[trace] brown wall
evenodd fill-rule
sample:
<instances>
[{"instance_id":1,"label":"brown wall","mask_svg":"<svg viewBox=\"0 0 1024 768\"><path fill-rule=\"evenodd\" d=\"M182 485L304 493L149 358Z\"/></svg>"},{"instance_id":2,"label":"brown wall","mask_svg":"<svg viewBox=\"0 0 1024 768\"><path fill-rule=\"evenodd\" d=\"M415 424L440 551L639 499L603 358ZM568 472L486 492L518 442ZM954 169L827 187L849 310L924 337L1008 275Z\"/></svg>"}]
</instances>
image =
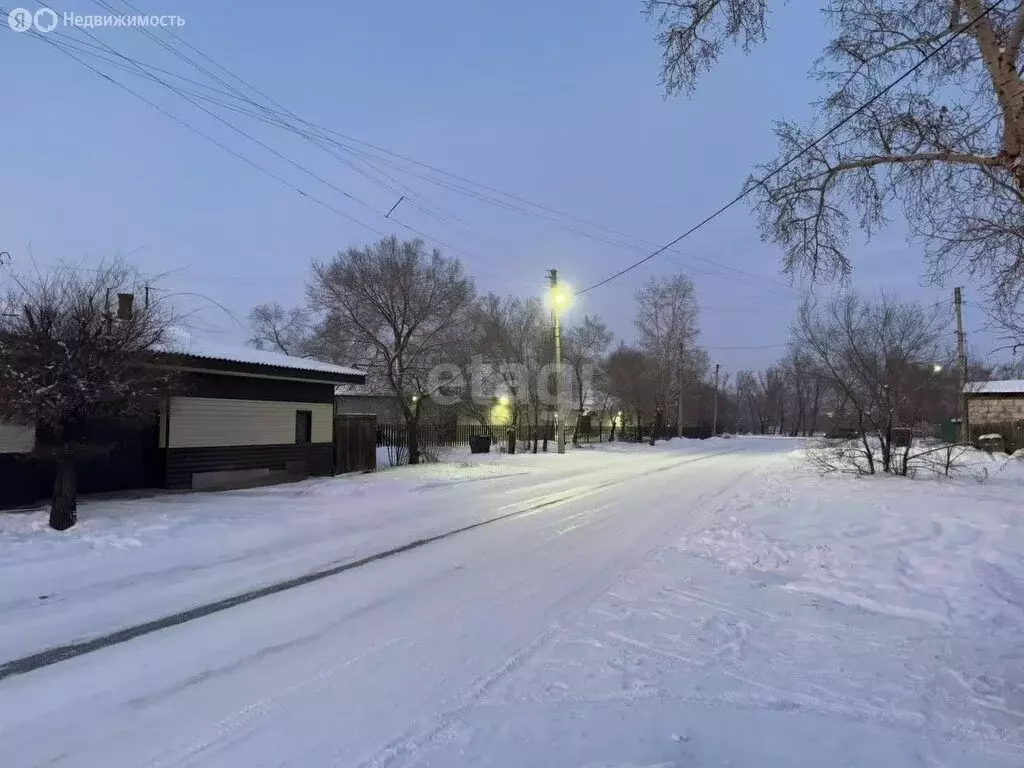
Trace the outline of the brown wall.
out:
<instances>
[{"instance_id":1,"label":"brown wall","mask_svg":"<svg viewBox=\"0 0 1024 768\"><path fill-rule=\"evenodd\" d=\"M188 489L193 487L193 473L220 472L236 470L267 469L276 474L285 472L292 463L294 478L309 475L320 476L333 474L334 448L332 443L322 444L297 444L194 448L171 448L167 454L167 476L166 487L173 489ZM274 479L287 479L282 476Z\"/></svg>"}]
</instances>

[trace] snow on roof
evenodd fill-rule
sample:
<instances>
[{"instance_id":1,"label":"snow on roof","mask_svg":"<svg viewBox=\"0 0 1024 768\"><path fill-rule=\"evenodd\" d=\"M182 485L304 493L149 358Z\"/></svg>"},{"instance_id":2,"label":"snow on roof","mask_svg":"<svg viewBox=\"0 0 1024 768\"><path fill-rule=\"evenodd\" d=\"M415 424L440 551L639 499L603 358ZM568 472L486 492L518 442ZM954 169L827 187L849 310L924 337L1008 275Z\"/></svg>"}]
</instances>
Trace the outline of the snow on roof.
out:
<instances>
[{"instance_id":1,"label":"snow on roof","mask_svg":"<svg viewBox=\"0 0 1024 768\"><path fill-rule=\"evenodd\" d=\"M357 384L340 384L335 387L335 395L342 397L395 397L394 392L390 388L382 386L378 386L368 383L363 385Z\"/></svg>"},{"instance_id":2,"label":"snow on roof","mask_svg":"<svg viewBox=\"0 0 1024 768\"><path fill-rule=\"evenodd\" d=\"M1008 380L980 381L966 383L964 389L964 393L977 394L1024 394L1024 379Z\"/></svg>"},{"instance_id":3,"label":"snow on roof","mask_svg":"<svg viewBox=\"0 0 1024 768\"><path fill-rule=\"evenodd\" d=\"M176 329L162 351L169 353L175 353L197 358L271 366L310 372L326 373L338 375L365 376L364 372L352 368L305 358L296 357L277 352L258 350L247 346L225 344L204 339L197 339L187 332Z\"/></svg>"}]
</instances>

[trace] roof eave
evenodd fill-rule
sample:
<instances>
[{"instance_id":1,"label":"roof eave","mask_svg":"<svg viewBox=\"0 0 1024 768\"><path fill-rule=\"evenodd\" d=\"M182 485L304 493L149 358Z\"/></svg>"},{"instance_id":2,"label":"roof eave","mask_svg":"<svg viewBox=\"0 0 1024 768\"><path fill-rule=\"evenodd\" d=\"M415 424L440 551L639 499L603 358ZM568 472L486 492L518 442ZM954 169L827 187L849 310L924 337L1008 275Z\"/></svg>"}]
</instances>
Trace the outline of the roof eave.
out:
<instances>
[{"instance_id":1,"label":"roof eave","mask_svg":"<svg viewBox=\"0 0 1024 768\"><path fill-rule=\"evenodd\" d=\"M365 384L366 374L304 369L300 368L211 358L180 353L158 353L156 357L160 364L183 370L234 375L307 381L334 385L341 384Z\"/></svg>"}]
</instances>

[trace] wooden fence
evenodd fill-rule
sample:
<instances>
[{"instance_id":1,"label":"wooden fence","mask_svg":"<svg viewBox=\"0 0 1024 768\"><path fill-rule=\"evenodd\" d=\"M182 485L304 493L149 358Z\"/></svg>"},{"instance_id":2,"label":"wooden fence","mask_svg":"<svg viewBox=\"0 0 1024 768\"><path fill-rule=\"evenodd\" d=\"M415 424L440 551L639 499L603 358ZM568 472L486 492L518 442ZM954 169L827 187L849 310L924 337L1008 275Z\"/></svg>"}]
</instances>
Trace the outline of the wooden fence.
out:
<instances>
[{"instance_id":1,"label":"wooden fence","mask_svg":"<svg viewBox=\"0 0 1024 768\"><path fill-rule=\"evenodd\" d=\"M376 417L372 415L336 415L334 421L334 469L336 473L342 473L372 470L376 468L376 436L377 432Z\"/></svg>"},{"instance_id":2,"label":"wooden fence","mask_svg":"<svg viewBox=\"0 0 1024 768\"><path fill-rule=\"evenodd\" d=\"M1024 447L1024 421L1005 421L1001 422L970 423L971 441L976 444L980 436L988 434L1000 434L1003 438L1007 453L1012 453Z\"/></svg>"}]
</instances>

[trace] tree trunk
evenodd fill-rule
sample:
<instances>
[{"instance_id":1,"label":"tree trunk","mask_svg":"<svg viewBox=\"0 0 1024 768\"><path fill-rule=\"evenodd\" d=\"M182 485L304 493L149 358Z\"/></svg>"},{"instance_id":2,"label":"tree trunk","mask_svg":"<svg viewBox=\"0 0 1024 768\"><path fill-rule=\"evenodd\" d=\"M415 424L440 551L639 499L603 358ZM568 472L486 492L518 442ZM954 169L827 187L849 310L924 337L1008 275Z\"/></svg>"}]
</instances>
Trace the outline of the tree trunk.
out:
<instances>
[{"instance_id":1,"label":"tree trunk","mask_svg":"<svg viewBox=\"0 0 1024 768\"><path fill-rule=\"evenodd\" d=\"M414 418L407 421L408 445L408 464L413 465L418 464L420 458L418 420Z\"/></svg>"},{"instance_id":2,"label":"tree trunk","mask_svg":"<svg viewBox=\"0 0 1024 768\"><path fill-rule=\"evenodd\" d=\"M419 436L420 400L418 397L412 409L406 411L406 422L408 437L409 464L414 465L418 464L420 459Z\"/></svg>"},{"instance_id":3,"label":"tree trunk","mask_svg":"<svg viewBox=\"0 0 1024 768\"><path fill-rule=\"evenodd\" d=\"M817 427L819 415L821 394L821 386L820 381L816 381L815 384L814 396L812 401L809 424L806 425L805 436L811 437Z\"/></svg>"},{"instance_id":4,"label":"tree trunk","mask_svg":"<svg viewBox=\"0 0 1024 768\"><path fill-rule=\"evenodd\" d=\"M534 410L534 421L532 453L536 454L538 453L539 425L539 408L535 407Z\"/></svg>"},{"instance_id":5,"label":"tree trunk","mask_svg":"<svg viewBox=\"0 0 1024 768\"><path fill-rule=\"evenodd\" d=\"M662 430L662 411L658 408L655 413L655 417L650 439L649 443L652 447L656 444L656 440Z\"/></svg>"},{"instance_id":6,"label":"tree trunk","mask_svg":"<svg viewBox=\"0 0 1024 768\"><path fill-rule=\"evenodd\" d=\"M907 476L909 468L909 456L913 435L912 433L908 435L907 443L902 454L901 460L902 464L899 468L901 476Z\"/></svg>"},{"instance_id":7,"label":"tree trunk","mask_svg":"<svg viewBox=\"0 0 1024 768\"><path fill-rule=\"evenodd\" d=\"M892 420L890 416L887 422L884 432L880 433L883 467L883 473L890 473L892 470Z\"/></svg>"},{"instance_id":8,"label":"tree trunk","mask_svg":"<svg viewBox=\"0 0 1024 768\"><path fill-rule=\"evenodd\" d=\"M872 447L871 447L864 427L862 411L858 411L858 429L866 456L869 469L869 474L873 475L876 473Z\"/></svg>"},{"instance_id":9,"label":"tree trunk","mask_svg":"<svg viewBox=\"0 0 1024 768\"><path fill-rule=\"evenodd\" d=\"M74 459L70 457L63 457L58 461L49 519L49 526L59 531L66 530L74 526L77 520L77 469Z\"/></svg>"},{"instance_id":10,"label":"tree trunk","mask_svg":"<svg viewBox=\"0 0 1024 768\"><path fill-rule=\"evenodd\" d=\"M611 421L610 429L609 442L615 442L616 424L616 420L613 418Z\"/></svg>"}]
</instances>

